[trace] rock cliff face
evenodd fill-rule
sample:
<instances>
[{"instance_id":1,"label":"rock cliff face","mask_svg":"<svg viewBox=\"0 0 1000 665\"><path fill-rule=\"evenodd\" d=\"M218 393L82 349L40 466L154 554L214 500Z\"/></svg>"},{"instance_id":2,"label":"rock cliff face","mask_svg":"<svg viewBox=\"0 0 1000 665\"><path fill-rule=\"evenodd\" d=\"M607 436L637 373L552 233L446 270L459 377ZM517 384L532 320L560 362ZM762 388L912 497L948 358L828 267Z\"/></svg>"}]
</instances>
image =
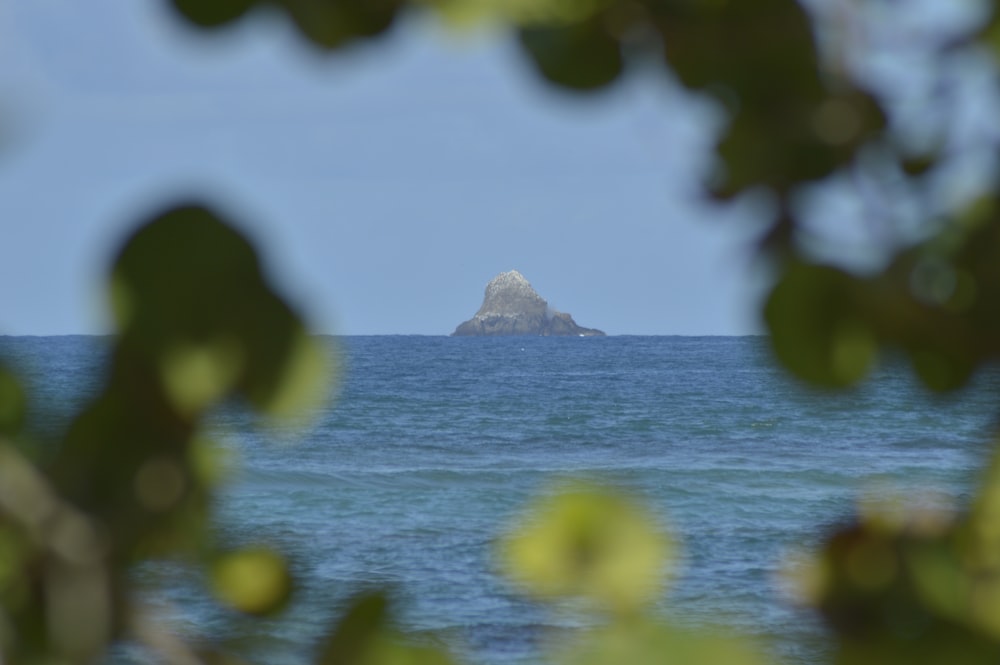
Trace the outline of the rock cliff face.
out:
<instances>
[{"instance_id":1,"label":"rock cliff face","mask_svg":"<svg viewBox=\"0 0 1000 665\"><path fill-rule=\"evenodd\" d=\"M473 318L459 325L452 335L461 336L537 335L544 336L604 336L602 331L579 326L569 314L552 310L547 303L517 270L502 273L488 283L482 305Z\"/></svg>"}]
</instances>

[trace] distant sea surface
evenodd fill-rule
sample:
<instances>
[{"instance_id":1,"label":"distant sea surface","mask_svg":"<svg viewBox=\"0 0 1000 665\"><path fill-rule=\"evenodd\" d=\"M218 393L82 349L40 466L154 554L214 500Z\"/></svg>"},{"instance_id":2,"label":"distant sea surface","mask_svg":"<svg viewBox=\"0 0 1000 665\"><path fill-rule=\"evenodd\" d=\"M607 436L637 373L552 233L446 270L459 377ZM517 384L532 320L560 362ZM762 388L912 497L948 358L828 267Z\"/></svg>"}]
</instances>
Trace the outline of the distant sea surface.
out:
<instances>
[{"instance_id":1,"label":"distant sea surface","mask_svg":"<svg viewBox=\"0 0 1000 665\"><path fill-rule=\"evenodd\" d=\"M193 641L216 639L257 663L303 663L354 592L383 585L392 590L400 629L417 639L444 644L469 664L499 665L539 663L541 646L553 635L570 636L584 621L523 600L496 572L495 540L531 499L561 479L582 477L606 483L644 502L683 544L674 581L657 604L659 612L682 626L721 622L768 641L778 662L815 663L824 655L821 623L785 601L777 581L785 562L851 516L859 495L902 493L967 502L989 451L1000 375L980 375L972 389L940 399L921 388L903 363L886 363L860 388L842 393L816 392L788 378L773 363L765 337L470 338L379 336L328 339L340 349L343 366L338 394L304 427L294 432L259 425L239 409L223 410L207 426L240 460L239 469L222 491L217 511L222 540L233 545L268 542L287 552L300 582L296 601L283 615L260 621L239 617L215 606L194 573L178 563L147 563L135 572L168 629ZM108 340L94 337L0 337L0 357L15 364L32 391L34 428L52 434L100 387ZM116 663L142 662L141 656L124 648L111 657Z\"/></svg>"}]
</instances>

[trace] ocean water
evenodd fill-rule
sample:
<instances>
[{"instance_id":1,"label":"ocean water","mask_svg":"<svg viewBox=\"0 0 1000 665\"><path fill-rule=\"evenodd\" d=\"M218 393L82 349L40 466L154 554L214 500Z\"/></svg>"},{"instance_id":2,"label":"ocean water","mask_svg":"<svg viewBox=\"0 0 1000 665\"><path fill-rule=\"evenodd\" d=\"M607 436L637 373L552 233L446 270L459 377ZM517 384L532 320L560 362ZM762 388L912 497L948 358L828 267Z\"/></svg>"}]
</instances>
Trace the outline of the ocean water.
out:
<instances>
[{"instance_id":1,"label":"ocean water","mask_svg":"<svg viewBox=\"0 0 1000 665\"><path fill-rule=\"evenodd\" d=\"M444 644L469 664L501 665L539 663L541 645L553 635L570 638L585 620L528 602L496 574L495 541L529 501L561 479L583 477L608 484L642 501L682 543L674 581L657 603L657 611L679 624L721 623L767 642L776 662L819 663L826 655L821 624L812 614L787 602L776 580L792 554L813 546L832 526L849 519L859 495L898 493L966 503L991 446L1000 373L983 374L971 389L941 399L920 388L904 364L886 362L859 389L837 393L816 391L788 378L772 361L765 337L465 338L377 335L336 340L344 362L338 394L305 426L293 432L262 426L236 408L218 413L207 426L241 461L218 501L219 529L229 544L271 543L288 553L300 584L295 602L282 616L256 621L225 612L212 602L193 571L164 561L145 565L135 572L169 629L194 642L210 637L259 663L303 663L354 592L373 587L390 587L399 628L416 639ZM0 355L19 368L40 407L31 415L36 429L56 433L70 413L99 388L107 340L87 337L19 338L0 338ZM124 648L113 657L116 662L138 662L142 658Z\"/></svg>"}]
</instances>

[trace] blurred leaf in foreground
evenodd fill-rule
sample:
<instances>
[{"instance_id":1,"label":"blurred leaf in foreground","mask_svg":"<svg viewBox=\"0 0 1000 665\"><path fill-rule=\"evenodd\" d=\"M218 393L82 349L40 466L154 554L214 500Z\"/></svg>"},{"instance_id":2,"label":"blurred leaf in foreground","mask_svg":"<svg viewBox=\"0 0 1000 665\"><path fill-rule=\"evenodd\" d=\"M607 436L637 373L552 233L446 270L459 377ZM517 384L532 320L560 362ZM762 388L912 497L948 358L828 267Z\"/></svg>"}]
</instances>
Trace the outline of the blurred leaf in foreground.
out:
<instances>
[{"instance_id":1,"label":"blurred leaf in foreground","mask_svg":"<svg viewBox=\"0 0 1000 665\"><path fill-rule=\"evenodd\" d=\"M410 644L391 627L389 600L383 592L362 594L356 597L327 637L315 662L319 665L453 665L454 661L447 653L432 647Z\"/></svg>"},{"instance_id":2,"label":"blurred leaf in foreground","mask_svg":"<svg viewBox=\"0 0 1000 665\"><path fill-rule=\"evenodd\" d=\"M836 268L796 263L788 268L772 292L765 306L764 313L771 334L771 342L779 359L796 375L815 384L833 387L842 387L854 383L866 375L873 362L877 348L876 339L858 311L859 280Z\"/></svg>"},{"instance_id":3,"label":"blurred leaf in foreground","mask_svg":"<svg viewBox=\"0 0 1000 665\"><path fill-rule=\"evenodd\" d=\"M985 665L995 662L1000 649L1000 623L996 619L1000 601L1000 559L997 555L995 477L992 473L970 515L954 515L935 507L867 506L854 522L837 529L827 540L803 577L812 600L836 635L837 662L847 665L889 664L908 665Z\"/></svg>"},{"instance_id":4,"label":"blurred leaf in foreground","mask_svg":"<svg viewBox=\"0 0 1000 665\"><path fill-rule=\"evenodd\" d=\"M0 365L0 435L11 436L17 435L24 423L26 407L26 395L17 378L4 366Z\"/></svg>"},{"instance_id":5,"label":"blurred leaf in foreground","mask_svg":"<svg viewBox=\"0 0 1000 665\"><path fill-rule=\"evenodd\" d=\"M212 566L212 586L217 596L232 607L248 614L270 614L283 607L291 595L292 581L287 565L283 557L273 550L265 548L252 548L225 554L218 558Z\"/></svg>"},{"instance_id":6,"label":"blurred leaf in foreground","mask_svg":"<svg viewBox=\"0 0 1000 665\"><path fill-rule=\"evenodd\" d=\"M609 491L590 486L580 485L543 498L530 508L526 516L501 543L501 557L506 573L528 593L546 599L583 598L599 609L628 614L640 609L661 592L672 547L670 539L641 507Z\"/></svg>"},{"instance_id":7,"label":"blurred leaf in foreground","mask_svg":"<svg viewBox=\"0 0 1000 665\"><path fill-rule=\"evenodd\" d=\"M174 9L192 23L205 28L217 28L234 22L258 6L275 5L283 8L294 23L303 37L314 45L326 49L337 49L353 42L377 36L386 31L393 23L402 4L402 0L168 0Z\"/></svg>"},{"instance_id":8,"label":"blurred leaf in foreground","mask_svg":"<svg viewBox=\"0 0 1000 665\"><path fill-rule=\"evenodd\" d=\"M99 659L110 643L124 636L135 622L130 565L150 557L211 554L214 549L209 526L210 501L219 472L210 445L196 435L205 411L232 397L242 397L264 413L289 414L322 396L331 370L317 342L307 335L300 319L268 286L252 246L216 213L200 205L184 205L154 216L126 240L114 265L110 288L118 331L103 392L75 419L61 445L55 446L47 469L37 468L12 447L0 445L0 646L5 663L89 663ZM222 599L246 613L263 614L280 608L292 591L291 579L282 557L268 550L247 550L216 558L211 580ZM0 374L0 428L13 432L23 408L19 394L6 374Z\"/></svg>"},{"instance_id":9,"label":"blurred leaf in foreground","mask_svg":"<svg viewBox=\"0 0 1000 665\"><path fill-rule=\"evenodd\" d=\"M665 663L672 665L763 665L767 662L754 646L728 632L722 633L683 631L646 619L613 623L609 626L584 633L576 642L556 651L553 662L560 665L661 665Z\"/></svg>"}]
</instances>

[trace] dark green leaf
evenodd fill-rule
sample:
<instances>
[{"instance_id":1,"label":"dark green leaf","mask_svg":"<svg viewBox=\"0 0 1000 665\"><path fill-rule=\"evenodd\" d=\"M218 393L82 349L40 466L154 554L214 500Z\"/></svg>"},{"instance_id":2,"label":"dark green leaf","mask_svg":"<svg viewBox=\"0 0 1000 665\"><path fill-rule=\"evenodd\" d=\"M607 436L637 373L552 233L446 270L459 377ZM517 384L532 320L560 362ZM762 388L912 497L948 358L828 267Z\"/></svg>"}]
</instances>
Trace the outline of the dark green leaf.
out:
<instances>
[{"instance_id":1,"label":"dark green leaf","mask_svg":"<svg viewBox=\"0 0 1000 665\"><path fill-rule=\"evenodd\" d=\"M856 279L837 269L830 267L795 263L787 269L767 300L764 312L776 354L785 366L801 378L821 386L842 387L854 383L865 376L876 355L876 339L859 309L856 293L860 285Z\"/></svg>"},{"instance_id":2,"label":"dark green leaf","mask_svg":"<svg viewBox=\"0 0 1000 665\"><path fill-rule=\"evenodd\" d=\"M921 155L909 157L904 159L900 162L900 166L907 175L914 176L919 176L924 174L936 165L938 157L937 155L930 154L928 155Z\"/></svg>"},{"instance_id":3,"label":"dark green leaf","mask_svg":"<svg viewBox=\"0 0 1000 665\"><path fill-rule=\"evenodd\" d=\"M761 0L757 2L681 2L656 5L656 22L663 36L668 63L685 85L719 96L734 117L720 144L719 153L725 163L725 177L717 186L716 193L728 197L752 186L765 185L782 194L788 194L798 183L820 179L852 160L856 149L884 127L883 112L870 96L849 89L833 95L825 87L808 18L795 0Z\"/></svg>"},{"instance_id":4,"label":"dark green leaf","mask_svg":"<svg viewBox=\"0 0 1000 665\"><path fill-rule=\"evenodd\" d=\"M237 19L249 10L256 0L170 0L173 7L193 23L205 27L215 27L223 25Z\"/></svg>"},{"instance_id":5,"label":"dark green leaf","mask_svg":"<svg viewBox=\"0 0 1000 665\"><path fill-rule=\"evenodd\" d=\"M601 25L596 19L568 26L545 26L524 28L520 32L520 42L528 52L541 73L549 80L560 85L580 90L591 90L605 86L615 80L624 68L620 44Z\"/></svg>"},{"instance_id":6,"label":"dark green leaf","mask_svg":"<svg viewBox=\"0 0 1000 665\"><path fill-rule=\"evenodd\" d=\"M318 392L327 378L325 363L314 339L309 338L297 316L267 287L251 245L208 208L192 205L168 210L140 229L129 241L116 262L113 277L113 295L117 319L132 348L161 373L162 388L182 415L193 416L237 387L258 407L285 412L289 395L305 399Z\"/></svg>"},{"instance_id":7,"label":"dark green leaf","mask_svg":"<svg viewBox=\"0 0 1000 665\"><path fill-rule=\"evenodd\" d=\"M386 597L378 592L361 596L356 599L322 646L319 656L316 660L317 665L356 665L363 661L366 652L386 627L388 616L388 602Z\"/></svg>"},{"instance_id":8,"label":"dark green leaf","mask_svg":"<svg viewBox=\"0 0 1000 665\"><path fill-rule=\"evenodd\" d=\"M25 394L17 378L4 367L0 365L0 435L13 436L19 432L24 422L26 406Z\"/></svg>"},{"instance_id":9,"label":"dark green leaf","mask_svg":"<svg viewBox=\"0 0 1000 665\"><path fill-rule=\"evenodd\" d=\"M401 0L280 0L294 20L302 34L313 43L323 48L334 49L357 40L376 36L387 30L393 23L396 15L400 8Z\"/></svg>"}]
</instances>

